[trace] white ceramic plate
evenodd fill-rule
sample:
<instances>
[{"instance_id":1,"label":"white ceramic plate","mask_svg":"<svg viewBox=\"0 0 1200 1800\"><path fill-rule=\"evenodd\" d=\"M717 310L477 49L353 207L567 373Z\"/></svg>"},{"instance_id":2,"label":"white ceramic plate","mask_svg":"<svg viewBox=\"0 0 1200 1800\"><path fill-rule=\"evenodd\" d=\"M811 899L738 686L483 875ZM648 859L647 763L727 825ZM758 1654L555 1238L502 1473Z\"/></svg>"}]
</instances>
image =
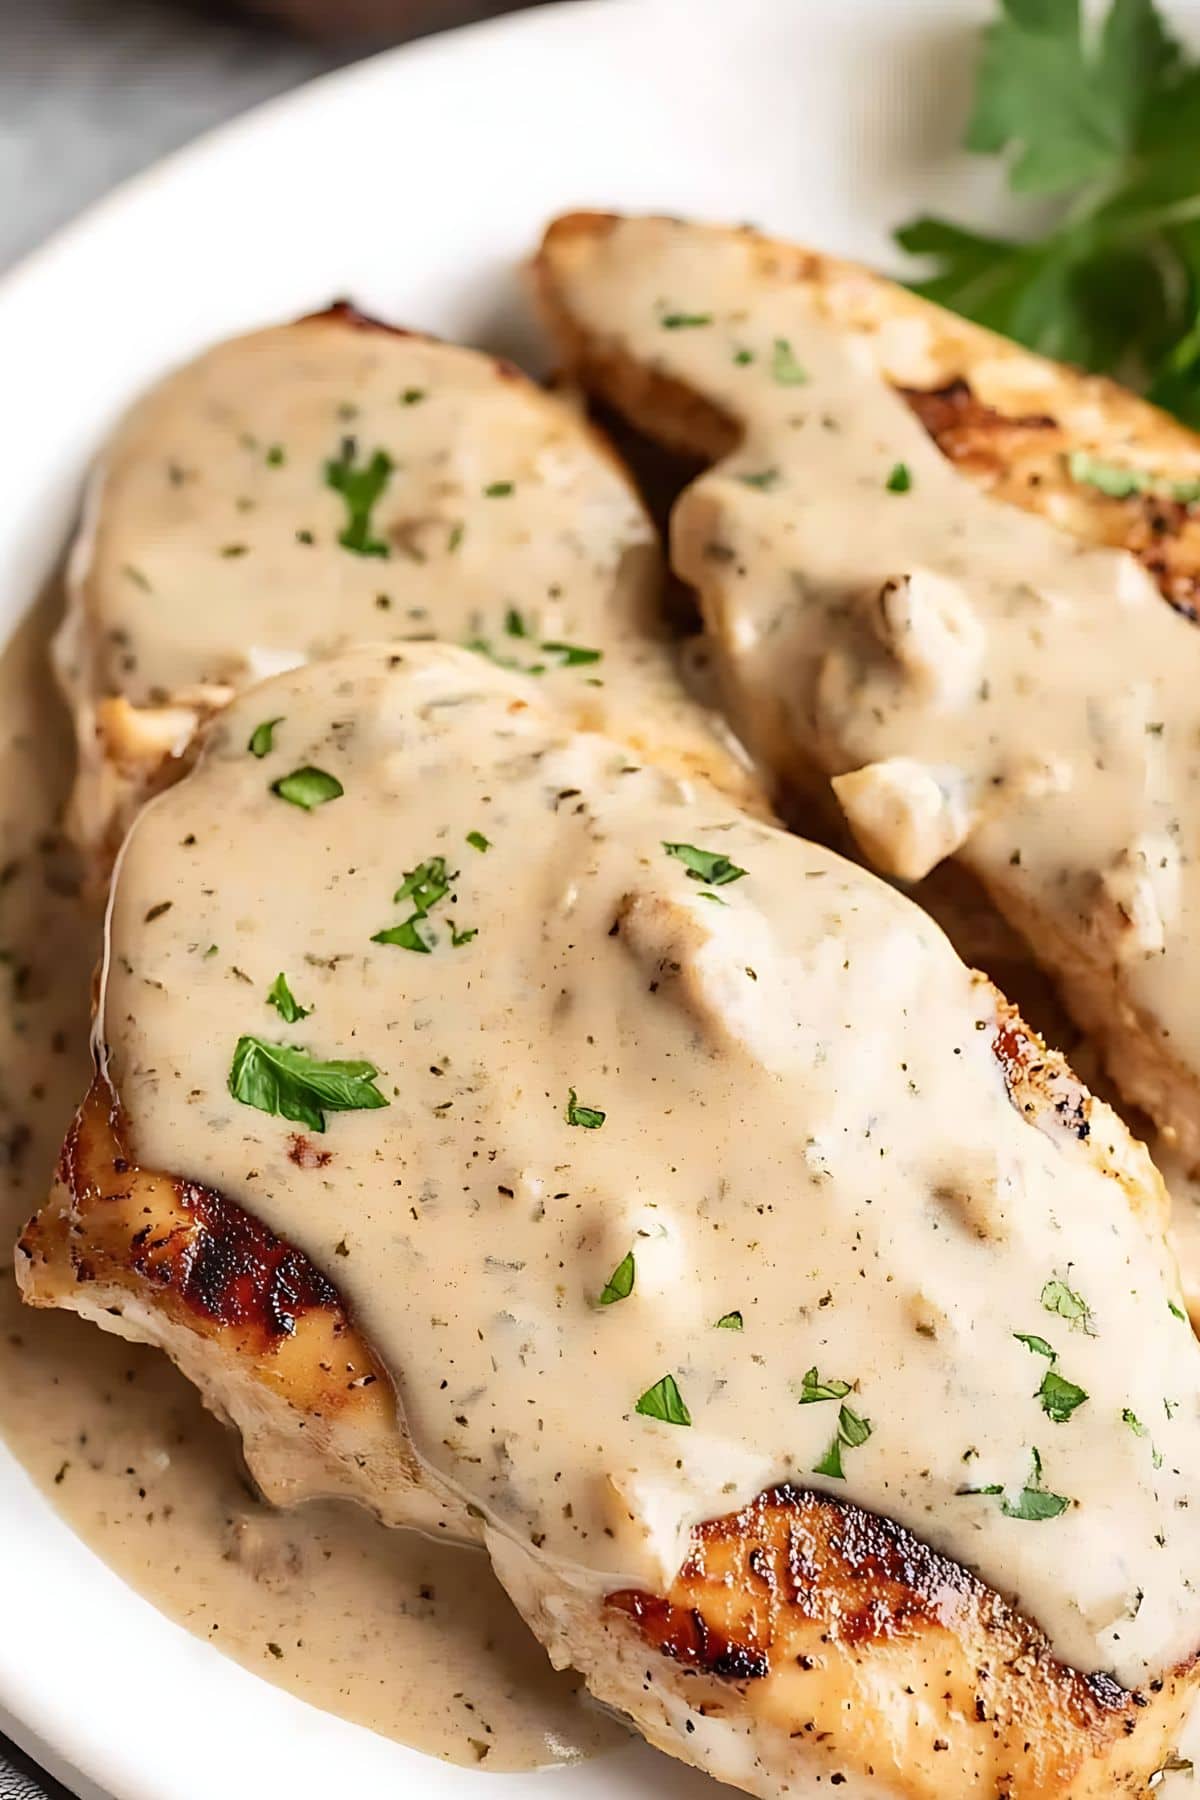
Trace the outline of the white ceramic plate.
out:
<instances>
[{"instance_id":1,"label":"white ceramic plate","mask_svg":"<svg viewBox=\"0 0 1200 1800\"><path fill-rule=\"evenodd\" d=\"M888 264L890 227L919 207L942 207L1004 224L994 170L958 157L976 26L986 0L575 0L422 43L328 78L252 114L119 191L0 285L4 426L0 439L0 636L18 620L62 549L88 458L128 399L162 371L214 339L349 295L381 315L538 361L537 343L522 306L517 268L553 212L588 204L756 221L822 246ZM310 1800L332 1794L575 1800L700 1800L721 1790L640 1746L592 1765L543 1776L480 1776L422 1758L276 1691L156 1614L76 1540L0 1445L0 1720L83 1794L130 1800L237 1800L264 1791Z\"/></svg>"}]
</instances>

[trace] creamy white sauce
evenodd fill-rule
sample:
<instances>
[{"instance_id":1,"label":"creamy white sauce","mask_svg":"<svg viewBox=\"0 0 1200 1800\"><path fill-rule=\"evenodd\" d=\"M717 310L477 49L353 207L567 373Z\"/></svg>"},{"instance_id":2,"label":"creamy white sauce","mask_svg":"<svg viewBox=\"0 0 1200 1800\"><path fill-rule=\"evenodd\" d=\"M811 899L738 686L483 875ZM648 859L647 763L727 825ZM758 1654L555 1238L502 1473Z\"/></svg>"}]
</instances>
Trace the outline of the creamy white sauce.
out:
<instances>
[{"instance_id":1,"label":"creamy white sauce","mask_svg":"<svg viewBox=\"0 0 1200 1800\"><path fill-rule=\"evenodd\" d=\"M775 274L753 239L636 220L616 225L569 300L587 330L659 373L685 383L746 428L735 454L685 492L671 520L675 568L698 588L724 657L739 725L766 763L786 775L815 765L828 773L861 845L885 871L912 880L957 851L1027 928L1037 951L1065 981L1074 1009L1101 1039L1123 1090L1175 1134L1190 1161L1200 1156L1195 1084L1200 1062L1200 1011L1193 1002L1200 954L1200 751L1195 696L1200 684L1200 633L1169 608L1131 555L1082 545L1040 518L987 498L953 469L880 375L870 344L827 323L802 285Z\"/></svg>"},{"instance_id":2,"label":"creamy white sauce","mask_svg":"<svg viewBox=\"0 0 1200 1800\"><path fill-rule=\"evenodd\" d=\"M71 612L58 646L58 665L76 711L82 762L73 823L89 843L101 837L125 764L180 748L195 720L239 687L349 644L394 636L444 638L530 671L585 724L604 725L680 765L722 766L739 783L711 725L679 685L660 615L662 569L655 534L626 472L573 408L489 356L370 325L336 312L222 344L172 375L137 403L105 449L71 565Z\"/></svg>"},{"instance_id":3,"label":"creamy white sauce","mask_svg":"<svg viewBox=\"0 0 1200 1800\"><path fill-rule=\"evenodd\" d=\"M687 1527L787 1478L828 1488L900 1520L1016 1598L1070 1662L1133 1681L1194 1649L1200 1635L1197 1372L1200 1350L1173 1307L1176 1277L1149 1205L1139 1217L1123 1184L1153 1180L1100 1108L1086 1144L1054 1117L1017 1111L995 1056L993 1007L935 926L909 901L830 853L768 827L541 710L536 687L472 657L423 647L371 648L287 676L238 700L215 722L199 769L140 815L116 879L99 1031L140 1162L214 1185L301 1246L334 1277L396 1379L420 1451L506 1529L615 1585L670 1577ZM295 1124L236 1101L228 1087L235 1047L245 1034L376 1065L386 1108L330 1114L317 1159L292 1160ZM371 940L412 912L393 896L408 872L441 855L454 879L425 920L436 940L427 954ZM1060 1374L1088 1394L1063 1423L1049 1418L1037 1393L1047 1365L1016 1333L1048 1339ZM343 794L309 812L281 800L271 785L306 764L336 777ZM745 875L717 887L694 880L663 844L680 841L729 858ZM669 1374L691 1416L690 1428L637 1414L637 1400ZM821 1385L846 1383L841 1480L828 1471L839 1400L802 1400L809 1369ZM1028 1485L1071 1501L1054 1519L1006 1517ZM280 971L311 1016L285 1027L265 996ZM1052 1280L1086 1301L1087 1321L1046 1311ZM630 1251L637 1271L629 1297L596 1304ZM246 747L265 717L281 718L265 758Z\"/></svg>"},{"instance_id":4,"label":"creamy white sauce","mask_svg":"<svg viewBox=\"0 0 1200 1800\"><path fill-rule=\"evenodd\" d=\"M99 948L99 925L77 898L77 870L57 831L72 761L69 724L50 686L46 644L52 595L0 659L0 982L7 992L0 1013L0 1435L78 1534L153 1604L261 1676L330 1711L430 1753L487 1769L527 1769L568 1761L626 1741L621 1729L582 1703L575 1678L554 1673L479 1554L454 1550L379 1525L356 1507L317 1504L282 1513L259 1502L243 1472L235 1439L204 1412L195 1391L159 1352L107 1337L76 1317L22 1307L12 1277L12 1245L21 1226L43 1199L64 1126L87 1078L90 976Z\"/></svg>"}]
</instances>

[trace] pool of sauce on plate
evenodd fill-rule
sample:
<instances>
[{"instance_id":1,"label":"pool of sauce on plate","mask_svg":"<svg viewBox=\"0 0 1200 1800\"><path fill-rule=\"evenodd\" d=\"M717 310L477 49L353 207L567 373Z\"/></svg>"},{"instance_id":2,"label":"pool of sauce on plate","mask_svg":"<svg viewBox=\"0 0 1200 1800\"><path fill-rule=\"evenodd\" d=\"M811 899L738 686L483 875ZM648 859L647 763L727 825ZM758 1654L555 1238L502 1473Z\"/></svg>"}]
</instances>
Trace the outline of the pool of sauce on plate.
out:
<instances>
[{"instance_id":1,"label":"pool of sauce on plate","mask_svg":"<svg viewBox=\"0 0 1200 1800\"><path fill-rule=\"evenodd\" d=\"M263 1505L244 1476L234 1438L205 1412L192 1386L157 1352L110 1337L70 1314L25 1309L12 1282L12 1242L21 1223L42 1200L65 1125L86 1082L89 988L99 928L78 899L78 873L55 828L71 774L70 733L47 674L46 640L58 602L48 595L0 659L0 986L10 988L0 1012L0 1436L83 1540L156 1607L258 1674L319 1707L436 1756L495 1770L525 1770L591 1755L625 1741L619 1727L583 1704L576 1679L553 1672L478 1553L434 1545L414 1534L388 1531L353 1506L321 1503L282 1513Z\"/></svg>"}]
</instances>

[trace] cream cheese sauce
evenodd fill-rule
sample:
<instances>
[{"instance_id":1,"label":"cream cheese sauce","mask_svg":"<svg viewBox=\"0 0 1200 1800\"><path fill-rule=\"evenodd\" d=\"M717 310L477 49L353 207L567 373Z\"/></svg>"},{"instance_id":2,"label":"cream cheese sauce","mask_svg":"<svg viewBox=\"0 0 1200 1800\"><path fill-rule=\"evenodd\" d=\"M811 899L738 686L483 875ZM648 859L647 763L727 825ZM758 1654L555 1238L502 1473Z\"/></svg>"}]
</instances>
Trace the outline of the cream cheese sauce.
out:
<instances>
[{"instance_id":1,"label":"cream cheese sauce","mask_svg":"<svg viewBox=\"0 0 1200 1800\"><path fill-rule=\"evenodd\" d=\"M46 654L51 595L0 659L0 981L8 991L0 1015L0 1435L81 1538L156 1606L264 1678L323 1708L429 1753L487 1769L527 1769L568 1761L626 1741L624 1732L580 1699L574 1677L555 1675L479 1554L433 1545L411 1533L386 1530L355 1507L318 1504L280 1513L258 1501L243 1474L234 1437L203 1412L197 1393L159 1352L107 1337L74 1316L22 1307L11 1273L16 1233L43 1198L67 1119L87 1078L90 977L99 948L99 924L79 901L77 871L56 830L70 776L70 730L50 683Z\"/></svg>"},{"instance_id":2,"label":"cream cheese sauce","mask_svg":"<svg viewBox=\"0 0 1200 1800\"><path fill-rule=\"evenodd\" d=\"M574 408L487 355L381 327L338 311L223 343L162 381L132 408L104 452L71 564L71 610L57 649L60 671L76 710L83 768L76 811L81 836L97 835L112 791L101 744L121 763L128 732L105 718L106 701L159 710L164 752L186 740L193 718L250 682L353 643L391 637L448 639L538 676L579 719L710 770L724 759L711 721L685 697L660 618L662 570L655 534L627 474Z\"/></svg>"},{"instance_id":3,"label":"cream cheese sauce","mask_svg":"<svg viewBox=\"0 0 1200 1800\"><path fill-rule=\"evenodd\" d=\"M99 1033L140 1161L221 1188L330 1271L394 1376L419 1450L504 1529L613 1586L669 1578L689 1526L787 1478L826 1487L900 1520L1016 1598L1071 1663L1135 1682L1200 1642L1197 1348L1177 1303L1175 1273L1148 1200L1129 1202L1153 1172L1099 1107L1089 1138L1012 1104L996 1054L993 1002L919 908L835 855L752 820L710 789L640 765L612 741L573 733L541 706L536 685L459 652L376 646L283 677L237 700L213 725L198 770L143 811L126 844L114 889ZM327 1114L318 1155L295 1155L297 1124L238 1101L229 1088L236 1047L244 1037L373 1065L386 1106ZM288 803L275 786L299 767L321 770L342 792L310 810ZM1056 1421L1041 1392L1047 1357L1014 1334L1043 1339L1057 1374L1088 1396ZM308 1016L286 1026L266 998L280 972ZM267 755L247 748L264 719L278 719ZM399 925L426 947L374 940ZM447 890L414 912L418 884Z\"/></svg>"},{"instance_id":4,"label":"cream cheese sauce","mask_svg":"<svg viewBox=\"0 0 1200 1800\"><path fill-rule=\"evenodd\" d=\"M746 429L735 454L685 492L672 517L674 565L701 593L731 677L737 721L751 747L778 773L816 764L828 773L860 843L885 872L915 880L953 851L1004 892L1056 969L1071 975L1076 946L1117 977L1111 1015L1101 994L1096 1028L1121 1020L1108 1049L1129 1096L1185 1135L1188 1155L1200 1155L1200 1128L1135 1053L1140 1031L1194 1080L1200 1067L1200 1009L1193 1003L1200 960L1200 738L1200 633L1169 608L1131 555L1083 545L1038 517L989 499L952 468L875 367L870 345L830 326L801 287L763 275L754 240L649 221L619 222L569 302L585 328L643 365L698 392Z\"/></svg>"}]
</instances>

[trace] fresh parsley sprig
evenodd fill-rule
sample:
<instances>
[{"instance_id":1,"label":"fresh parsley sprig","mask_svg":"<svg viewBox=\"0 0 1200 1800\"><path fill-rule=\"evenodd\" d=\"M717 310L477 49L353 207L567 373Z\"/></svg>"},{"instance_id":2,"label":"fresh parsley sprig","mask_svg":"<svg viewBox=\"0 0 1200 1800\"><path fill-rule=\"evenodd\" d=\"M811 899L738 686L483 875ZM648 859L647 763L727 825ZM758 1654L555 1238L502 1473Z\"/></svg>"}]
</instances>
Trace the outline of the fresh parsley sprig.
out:
<instances>
[{"instance_id":1,"label":"fresh parsley sprig","mask_svg":"<svg viewBox=\"0 0 1200 1800\"><path fill-rule=\"evenodd\" d=\"M1025 243L976 232L927 214L910 221L895 234L903 249L931 260L934 272L915 286L927 297L1048 355L1124 379L1191 424L1200 424L1200 68L1171 36L1152 0L1113 0L1096 30L1082 16L1079 0L1000 0L998 16L985 32L965 146L974 152L1005 155L1013 191L1052 202L1054 218L1044 235Z\"/></svg>"}]
</instances>

